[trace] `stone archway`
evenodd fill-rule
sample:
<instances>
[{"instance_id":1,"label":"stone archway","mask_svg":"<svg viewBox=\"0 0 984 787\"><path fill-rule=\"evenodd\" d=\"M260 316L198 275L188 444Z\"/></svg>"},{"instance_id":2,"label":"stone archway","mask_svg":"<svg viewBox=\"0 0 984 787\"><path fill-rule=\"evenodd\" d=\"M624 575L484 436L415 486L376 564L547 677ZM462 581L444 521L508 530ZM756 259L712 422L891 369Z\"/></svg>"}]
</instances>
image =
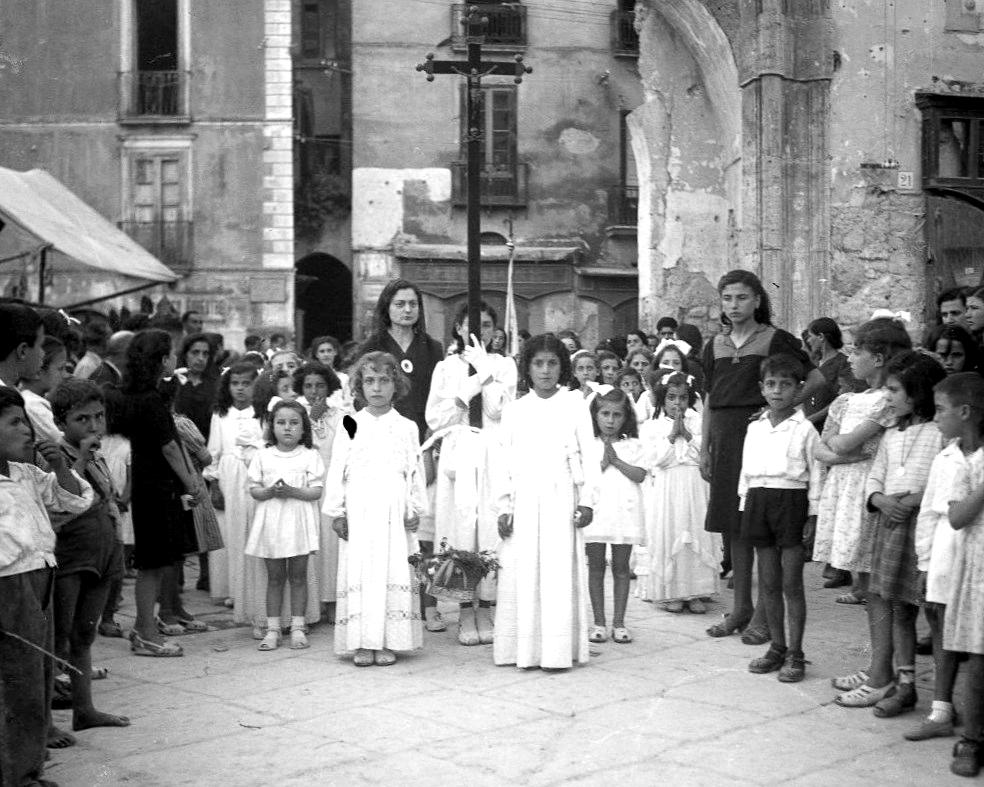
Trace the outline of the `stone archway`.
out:
<instances>
[{"instance_id":1,"label":"stone archway","mask_svg":"<svg viewBox=\"0 0 984 787\"><path fill-rule=\"evenodd\" d=\"M331 335L343 342L352 338L353 315L352 298L352 273L344 264L330 254L312 253L296 261L295 298L297 342L299 348L306 348L315 337L321 335Z\"/></svg>"}]
</instances>

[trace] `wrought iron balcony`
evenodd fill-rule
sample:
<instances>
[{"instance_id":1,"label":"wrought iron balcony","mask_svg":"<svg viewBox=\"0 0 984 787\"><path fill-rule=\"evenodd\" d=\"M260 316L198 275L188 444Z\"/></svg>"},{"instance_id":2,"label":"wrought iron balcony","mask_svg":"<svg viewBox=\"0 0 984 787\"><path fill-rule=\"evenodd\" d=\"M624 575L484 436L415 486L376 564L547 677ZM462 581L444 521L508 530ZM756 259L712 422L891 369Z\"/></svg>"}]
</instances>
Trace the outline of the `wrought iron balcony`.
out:
<instances>
[{"instance_id":1,"label":"wrought iron balcony","mask_svg":"<svg viewBox=\"0 0 984 787\"><path fill-rule=\"evenodd\" d=\"M611 187L608 192L608 202L609 224L616 226L629 226L633 227L637 226L639 186L619 184Z\"/></svg>"},{"instance_id":2,"label":"wrought iron balcony","mask_svg":"<svg viewBox=\"0 0 984 787\"><path fill-rule=\"evenodd\" d=\"M482 167L480 203L483 207L519 207L527 205L528 193L528 166L525 162L502 165L486 165ZM453 188L453 198L455 206L465 206L467 198L467 167L465 161L452 162Z\"/></svg>"},{"instance_id":3,"label":"wrought iron balcony","mask_svg":"<svg viewBox=\"0 0 984 787\"><path fill-rule=\"evenodd\" d=\"M189 120L187 90L188 86L187 73L179 71L135 71L120 73L120 118L124 121L128 120L172 122L180 122Z\"/></svg>"},{"instance_id":4,"label":"wrought iron balcony","mask_svg":"<svg viewBox=\"0 0 984 787\"><path fill-rule=\"evenodd\" d=\"M187 271L193 266L193 221L153 221L149 222L129 221L121 221L118 226L135 241L169 267L177 271Z\"/></svg>"},{"instance_id":5,"label":"wrought iron balcony","mask_svg":"<svg viewBox=\"0 0 984 787\"><path fill-rule=\"evenodd\" d=\"M481 15L489 20L484 32L484 46L509 50L525 49L527 42L527 8L519 3L467 3L452 5L452 45L454 50L463 50L466 44L462 20L472 7L476 7Z\"/></svg>"},{"instance_id":6,"label":"wrought iron balcony","mask_svg":"<svg viewBox=\"0 0 984 787\"><path fill-rule=\"evenodd\" d=\"M614 10L611 15L611 31L613 55L627 57L639 57L639 36L635 28L635 15L633 10Z\"/></svg>"}]
</instances>

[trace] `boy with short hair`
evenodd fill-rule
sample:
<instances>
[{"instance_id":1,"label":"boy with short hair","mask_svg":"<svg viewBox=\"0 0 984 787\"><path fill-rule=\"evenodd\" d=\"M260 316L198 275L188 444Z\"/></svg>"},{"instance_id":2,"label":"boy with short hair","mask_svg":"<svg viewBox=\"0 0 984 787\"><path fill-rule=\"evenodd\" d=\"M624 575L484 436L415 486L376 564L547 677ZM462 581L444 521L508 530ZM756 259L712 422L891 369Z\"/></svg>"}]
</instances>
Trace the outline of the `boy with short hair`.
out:
<instances>
[{"instance_id":1,"label":"boy with short hair","mask_svg":"<svg viewBox=\"0 0 984 787\"><path fill-rule=\"evenodd\" d=\"M755 546L768 624L772 641L767 653L749 664L749 672L764 674L778 670L778 679L783 682L800 682L805 674L805 660L802 647L806 616L806 607L803 583L804 541L812 538L820 489L820 463L814 459L814 450L820 439L816 430L795 402L802 390L807 375L803 364L794 356L779 354L765 358L760 367L760 388L768 408L749 425L744 443L742 467L738 485L741 537ZM789 630L788 647L785 632L786 618Z\"/></svg>"},{"instance_id":2,"label":"boy with short hair","mask_svg":"<svg viewBox=\"0 0 984 787\"><path fill-rule=\"evenodd\" d=\"M49 728L52 679L51 659L43 652L52 650L51 599L55 561L55 538L47 510L84 511L93 503L93 492L87 483L72 472L57 444L43 441L35 445L33 432L25 412L23 398L13 388L0 386L0 785L51 784L41 778L46 754L45 749ZM44 472L31 463L36 448L54 472ZM0 333L0 343L9 338Z\"/></svg>"},{"instance_id":3,"label":"boy with short hair","mask_svg":"<svg viewBox=\"0 0 984 787\"><path fill-rule=\"evenodd\" d=\"M933 461L917 519L914 542L919 570L924 573L925 597L924 611L930 625L934 662L934 696L930 714L919 726L903 736L914 741L954 735L953 691L959 664L958 654L943 648L943 633L957 536L949 521L949 511L954 479L967 472L967 458L981 446L981 430L984 423L984 379L978 373L957 373L947 377L934 387L935 414L934 421L947 444Z\"/></svg>"},{"instance_id":4,"label":"boy with short hair","mask_svg":"<svg viewBox=\"0 0 984 787\"><path fill-rule=\"evenodd\" d=\"M128 718L99 712L93 706L91 688L91 647L112 586L122 573L122 546L118 537L117 521L119 517L109 469L98 451L105 431L105 402L102 390L92 381L69 379L59 384L50 395L55 422L63 432L61 450L65 460L94 489L94 499L90 508L55 522L57 540L55 550L58 566L55 584L55 649L58 656L74 666L77 671L70 672L74 731L101 726L128 726Z\"/></svg>"}]
</instances>

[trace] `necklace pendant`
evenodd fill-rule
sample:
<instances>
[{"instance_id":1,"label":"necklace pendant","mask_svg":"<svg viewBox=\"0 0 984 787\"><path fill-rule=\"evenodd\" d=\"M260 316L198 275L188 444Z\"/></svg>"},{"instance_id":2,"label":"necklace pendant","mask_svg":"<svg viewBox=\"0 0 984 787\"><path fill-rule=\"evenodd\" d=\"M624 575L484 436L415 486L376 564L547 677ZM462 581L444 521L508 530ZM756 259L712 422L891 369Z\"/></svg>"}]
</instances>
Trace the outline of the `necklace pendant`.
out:
<instances>
[{"instance_id":1,"label":"necklace pendant","mask_svg":"<svg viewBox=\"0 0 984 787\"><path fill-rule=\"evenodd\" d=\"M904 478L906 474L906 469L904 465L898 467L895 472L896 476L900 478Z\"/></svg>"}]
</instances>

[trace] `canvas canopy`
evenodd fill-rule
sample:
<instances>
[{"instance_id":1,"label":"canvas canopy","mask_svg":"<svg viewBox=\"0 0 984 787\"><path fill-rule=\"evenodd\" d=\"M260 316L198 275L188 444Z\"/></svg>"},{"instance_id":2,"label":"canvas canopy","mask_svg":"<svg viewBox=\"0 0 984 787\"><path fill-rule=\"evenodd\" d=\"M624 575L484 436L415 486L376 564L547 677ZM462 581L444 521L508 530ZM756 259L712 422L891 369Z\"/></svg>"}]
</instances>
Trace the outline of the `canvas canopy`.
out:
<instances>
[{"instance_id":1,"label":"canvas canopy","mask_svg":"<svg viewBox=\"0 0 984 787\"><path fill-rule=\"evenodd\" d=\"M180 277L43 169L35 169L23 172L0 168L0 219L5 223L0 232L0 261L9 261L35 252L47 246L46 264L57 272L61 268L76 270L81 266L98 270L115 278L121 276L132 281L167 283L175 281Z\"/></svg>"}]
</instances>

